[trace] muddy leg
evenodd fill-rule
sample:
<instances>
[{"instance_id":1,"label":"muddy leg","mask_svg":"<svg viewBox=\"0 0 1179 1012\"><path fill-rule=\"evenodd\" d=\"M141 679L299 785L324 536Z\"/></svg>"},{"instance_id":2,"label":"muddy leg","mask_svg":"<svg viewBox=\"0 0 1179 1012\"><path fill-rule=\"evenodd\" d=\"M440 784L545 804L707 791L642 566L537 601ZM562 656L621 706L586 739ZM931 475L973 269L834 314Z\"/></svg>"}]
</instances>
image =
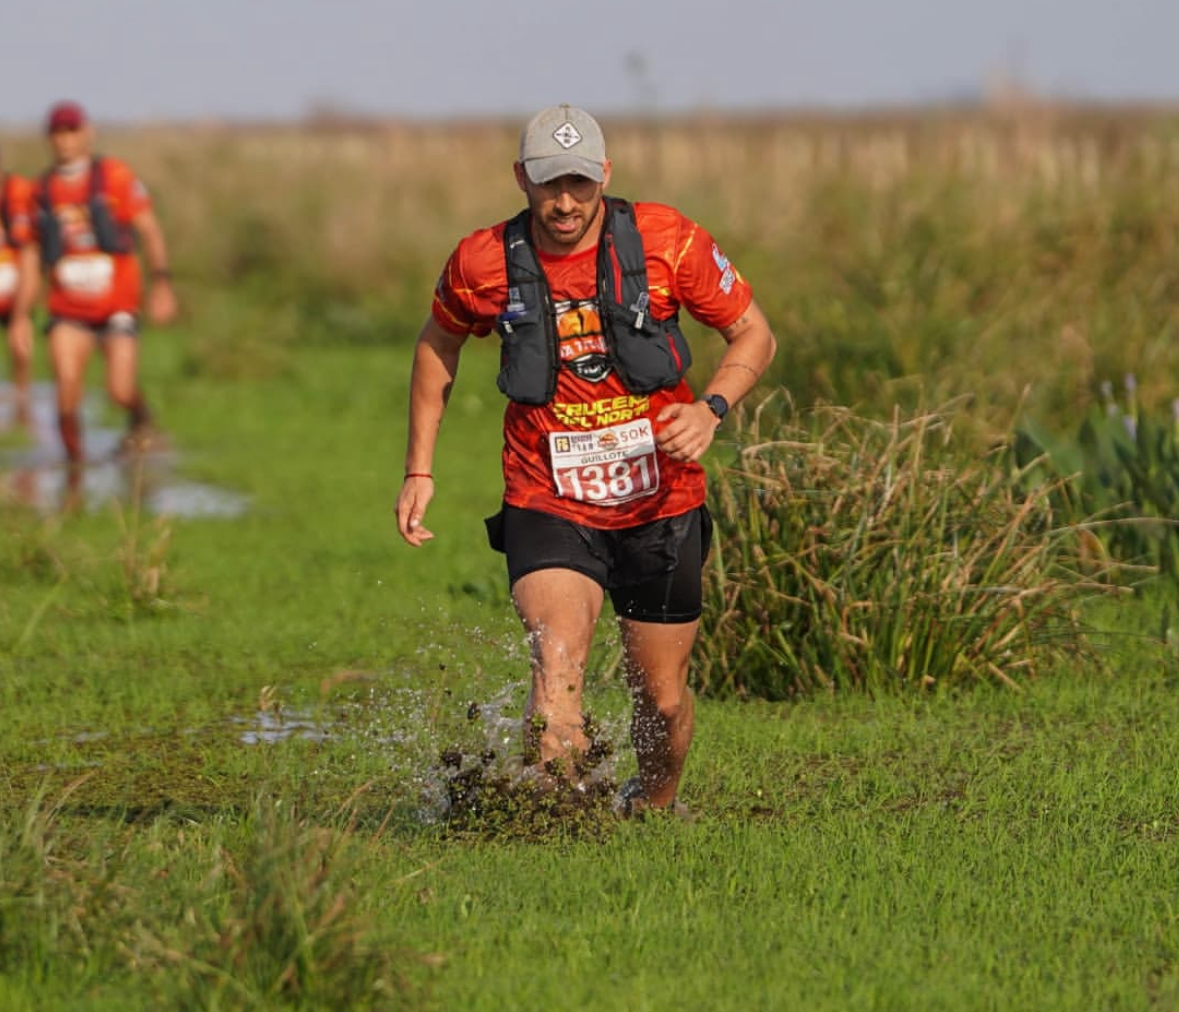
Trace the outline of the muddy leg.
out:
<instances>
[{"instance_id":1,"label":"muddy leg","mask_svg":"<svg viewBox=\"0 0 1179 1012\"><path fill-rule=\"evenodd\" d=\"M49 332L49 347L51 364L57 384L57 402L59 429L65 453L71 463L80 463L83 459L83 439L80 412L84 389L85 370L95 343L94 335L88 328L60 321Z\"/></svg>"},{"instance_id":2,"label":"muddy leg","mask_svg":"<svg viewBox=\"0 0 1179 1012\"><path fill-rule=\"evenodd\" d=\"M583 726L583 695L585 667L603 600L602 588L588 577L567 569L544 569L521 577L512 588L513 601L529 636L532 684L525 712L526 735L533 739L525 742L526 755L531 745L537 750L539 762L563 764L565 774L571 772L578 758L584 755L590 745Z\"/></svg>"},{"instance_id":3,"label":"muddy leg","mask_svg":"<svg viewBox=\"0 0 1179 1012\"><path fill-rule=\"evenodd\" d=\"M665 624L620 620L628 679L634 703L631 730L644 796L652 806L665 807L674 801L694 732L694 700L687 683L689 656L696 637L698 622Z\"/></svg>"}]
</instances>

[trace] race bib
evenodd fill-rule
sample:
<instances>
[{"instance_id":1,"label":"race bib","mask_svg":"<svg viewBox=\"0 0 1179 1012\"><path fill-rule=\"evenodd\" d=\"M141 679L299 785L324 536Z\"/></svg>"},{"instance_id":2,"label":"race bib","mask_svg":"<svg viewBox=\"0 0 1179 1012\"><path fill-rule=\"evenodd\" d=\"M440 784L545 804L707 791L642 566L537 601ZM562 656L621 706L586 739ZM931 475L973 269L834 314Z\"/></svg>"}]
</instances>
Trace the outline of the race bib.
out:
<instances>
[{"instance_id":1,"label":"race bib","mask_svg":"<svg viewBox=\"0 0 1179 1012\"><path fill-rule=\"evenodd\" d=\"M64 290L77 295L93 297L105 295L111 290L114 272L114 260L106 253L88 253L64 256L55 267L57 281Z\"/></svg>"},{"instance_id":2,"label":"race bib","mask_svg":"<svg viewBox=\"0 0 1179 1012\"><path fill-rule=\"evenodd\" d=\"M612 506L654 493L659 487L659 475L653 431L650 419L643 418L587 432L554 432L549 434L551 464L557 496L607 506Z\"/></svg>"},{"instance_id":3,"label":"race bib","mask_svg":"<svg viewBox=\"0 0 1179 1012\"><path fill-rule=\"evenodd\" d=\"M0 262L0 298L6 298L11 296L16 292L18 277L18 271L16 265L10 261L4 260Z\"/></svg>"}]
</instances>

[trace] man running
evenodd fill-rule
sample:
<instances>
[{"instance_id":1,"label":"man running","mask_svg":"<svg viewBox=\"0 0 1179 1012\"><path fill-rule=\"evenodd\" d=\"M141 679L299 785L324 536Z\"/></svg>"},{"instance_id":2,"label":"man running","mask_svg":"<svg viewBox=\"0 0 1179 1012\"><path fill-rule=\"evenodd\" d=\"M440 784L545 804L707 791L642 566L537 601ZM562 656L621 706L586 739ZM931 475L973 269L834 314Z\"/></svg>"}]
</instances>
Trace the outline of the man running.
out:
<instances>
[{"instance_id":1,"label":"man running","mask_svg":"<svg viewBox=\"0 0 1179 1012\"><path fill-rule=\"evenodd\" d=\"M563 104L538 112L523 131L514 176L529 205L517 217L466 236L452 253L435 288L432 312L417 340L412 369L406 473L396 504L399 532L414 547L434 537L422 522L435 490L432 468L437 436L466 338L497 332L503 345L499 388L509 397L504 419L503 510L487 522L492 547L505 553L512 597L531 645L531 685L525 727L539 727L539 761L572 777L590 744L582 722L583 674L606 593L618 618L634 709L630 729L640 777L624 788L625 811L673 806L693 733L693 699L686 680L702 604L701 570L712 532L701 459L729 408L752 389L774 356L776 341L746 282L705 230L666 204L630 203L605 196L612 172L599 124L582 109ZM680 307L721 334L728 346L697 397L684 378L691 356L676 319Z\"/></svg>"},{"instance_id":2,"label":"man running","mask_svg":"<svg viewBox=\"0 0 1179 1012\"><path fill-rule=\"evenodd\" d=\"M52 108L45 124L55 163L34 186L33 239L22 248L20 281L10 327L10 339L31 342L31 313L41 269L49 275L47 342L56 383L59 427L66 456L72 464L81 464L84 456L80 414L86 365L96 347L105 358L108 394L129 415L125 448L146 450L151 436L151 416L138 384L139 323L142 283L136 240L142 248L151 279L147 297L148 318L159 325L173 320L177 310L163 234L146 188L125 163L93 152L94 132L81 105L63 101Z\"/></svg>"},{"instance_id":3,"label":"man running","mask_svg":"<svg viewBox=\"0 0 1179 1012\"><path fill-rule=\"evenodd\" d=\"M13 173L0 173L0 326L6 330L12 383L15 397L14 418L18 425L27 425L30 418L30 398L32 351L31 333L11 332L9 326L20 277L20 249L31 237L30 205L32 188L28 180Z\"/></svg>"}]
</instances>

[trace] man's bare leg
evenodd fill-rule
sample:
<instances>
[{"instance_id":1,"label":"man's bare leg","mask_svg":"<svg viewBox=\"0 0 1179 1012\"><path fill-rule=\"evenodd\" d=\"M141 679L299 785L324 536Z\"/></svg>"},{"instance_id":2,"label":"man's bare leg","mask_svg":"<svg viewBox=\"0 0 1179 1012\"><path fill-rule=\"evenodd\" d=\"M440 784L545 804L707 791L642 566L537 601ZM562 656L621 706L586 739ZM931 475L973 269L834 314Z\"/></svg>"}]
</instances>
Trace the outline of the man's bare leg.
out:
<instances>
[{"instance_id":1,"label":"man's bare leg","mask_svg":"<svg viewBox=\"0 0 1179 1012\"><path fill-rule=\"evenodd\" d=\"M107 384L108 394L115 404L127 411L129 429L133 431L149 423L150 415L138 381L139 340L133 335L115 332L109 335L103 343L103 351L106 362Z\"/></svg>"},{"instance_id":2,"label":"man's bare leg","mask_svg":"<svg viewBox=\"0 0 1179 1012\"><path fill-rule=\"evenodd\" d=\"M654 807L665 807L674 801L694 732L694 700L687 683L690 654L697 634L698 622L669 624L649 623L620 619L627 674L634 704L631 726L632 743L636 753L644 797Z\"/></svg>"},{"instance_id":3,"label":"man's bare leg","mask_svg":"<svg viewBox=\"0 0 1179 1012\"><path fill-rule=\"evenodd\" d=\"M85 369L96 341L90 329L59 321L50 330L48 339L50 359L57 386L57 402L59 429L66 454L71 463L78 464L83 460L83 445L80 412L84 389Z\"/></svg>"},{"instance_id":4,"label":"man's bare leg","mask_svg":"<svg viewBox=\"0 0 1179 1012\"><path fill-rule=\"evenodd\" d=\"M14 413L15 422L22 427L27 427L31 421L31 397L32 355L26 349L18 347L10 341L9 346L9 359L11 367L11 378L15 396Z\"/></svg>"},{"instance_id":5,"label":"man's bare leg","mask_svg":"<svg viewBox=\"0 0 1179 1012\"><path fill-rule=\"evenodd\" d=\"M542 764L554 760L567 763L571 772L576 755L584 755L590 744L584 730L582 706L585 670L604 596L602 588L586 575L567 569L544 569L528 574L516 581L512 589L514 603L529 636L531 659L532 687L525 710L525 748L534 743L539 745L539 757ZM540 718L544 726L535 740L532 736L533 718Z\"/></svg>"}]
</instances>

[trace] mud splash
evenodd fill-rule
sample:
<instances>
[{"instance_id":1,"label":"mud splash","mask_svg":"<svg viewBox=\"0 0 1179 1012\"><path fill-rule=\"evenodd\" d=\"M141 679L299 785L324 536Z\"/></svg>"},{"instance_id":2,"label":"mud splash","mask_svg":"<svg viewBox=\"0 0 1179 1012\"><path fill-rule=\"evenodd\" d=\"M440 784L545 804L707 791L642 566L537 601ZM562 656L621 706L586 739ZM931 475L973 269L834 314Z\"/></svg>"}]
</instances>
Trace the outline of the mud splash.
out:
<instances>
[{"instance_id":1,"label":"mud splash","mask_svg":"<svg viewBox=\"0 0 1179 1012\"><path fill-rule=\"evenodd\" d=\"M0 501L16 502L47 514L71 509L97 513L112 502L135 503L152 514L179 517L238 517L249 507L248 496L181 478L175 473L180 456L170 447L134 455L120 455L121 432L98 425L94 420L101 403L97 397L89 397L83 407L86 465L80 469L70 469L64 461L57 432L54 389L51 384L39 383L33 386L29 418L18 421L11 386L0 387Z\"/></svg>"},{"instance_id":2,"label":"mud splash","mask_svg":"<svg viewBox=\"0 0 1179 1012\"><path fill-rule=\"evenodd\" d=\"M567 769L555 764L541 765L528 751L521 701L528 687L521 683L507 685L486 702L450 700L450 712L439 716L424 692L409 690L364 703L313 710L282 706L273 692L265 691L257 713L233 719L238 741L249 746L271 746L293 740L321 743L348 740L387 756L391 768L415 786L417 821L439 826L450 836L538 839L554 834L597 838L617 823L616 742L626 735L626 715L599 722L586 715L584 726L592 746Z\"/></svg>"},{"instance_id":3,"label":"mud splash","mask_svg":"<svg viewBox=\"0 0 1179 1012\"><path fill-rule=\"evenodd\" d=\"M480 750L456 745L443 751L432 771L441 793L436 794L438 816L451 836L536 839L553 835L599 838L617 821L615 801L617 795L615 729L608 729L588 714L583 715L584 729L591 746L569 763L540 763L532 743L539 727L526 727L523 719L504 714L510 696L506 691L486 704L470 703L466 719L481 725L485 744Z\"/></svg>"}]
</instances>

